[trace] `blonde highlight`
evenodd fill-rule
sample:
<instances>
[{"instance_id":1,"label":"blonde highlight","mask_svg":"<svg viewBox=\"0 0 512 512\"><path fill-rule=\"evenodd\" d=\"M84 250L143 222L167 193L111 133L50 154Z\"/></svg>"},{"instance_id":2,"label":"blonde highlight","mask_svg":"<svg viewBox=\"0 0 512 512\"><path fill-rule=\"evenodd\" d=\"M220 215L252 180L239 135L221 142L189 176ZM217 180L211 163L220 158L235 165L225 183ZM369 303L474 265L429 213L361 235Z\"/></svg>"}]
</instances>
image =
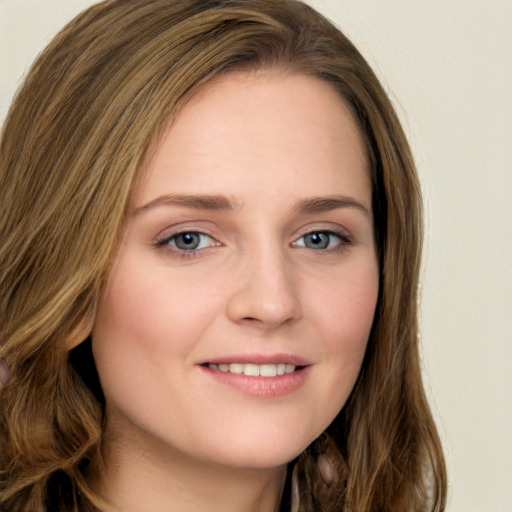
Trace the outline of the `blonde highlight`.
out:
<instances>
[{"instance_id":1,"label":"blonde highlight","mask_svg":"<svg viewBox=\"0 0 512 512\"><path fill-rule=\"evenodd\" d=\"M37 60L14 101L3 128L0 149L1 188L0 255L1 315L0 352L13 363L13 382L1 391L0 440L0 504L6 511L98 510L103 504L87 482L93 464L101 464L103 405L91 361L86 361L87 339L94 321L97 299L116 253L133 188L165 127L180 108L201 86L235 69L310 75L330 83L354 112L367 147L373 190L373 204L381 280L378 309L361 374L350 399L331 426L291 465L289 485L281 507L297 511L445 510L446 474L440 442L422 386L418 352L417 295L422 233L421 195L411 152L395 112L379 82L358 51L332 24L300 1L290 0L109 0L90 8L65 27ZM332 466L333 482L319 471L318 459L324 455Z\"/></svg>"}]
</instances>

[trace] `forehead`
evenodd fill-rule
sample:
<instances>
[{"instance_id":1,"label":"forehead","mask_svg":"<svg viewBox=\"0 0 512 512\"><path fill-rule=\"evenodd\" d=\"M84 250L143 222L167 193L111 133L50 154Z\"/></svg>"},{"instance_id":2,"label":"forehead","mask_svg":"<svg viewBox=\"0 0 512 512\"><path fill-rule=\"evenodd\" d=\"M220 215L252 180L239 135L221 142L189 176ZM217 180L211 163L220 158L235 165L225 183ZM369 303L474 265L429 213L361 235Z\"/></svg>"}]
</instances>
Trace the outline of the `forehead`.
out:
<instances>
[{"instance_id":1,"label":"forehead","mask_svg":"<svg viewBox=\"0 0 512 512\"><path fill-rule=\"evenodd\" d=\"M338 184L344 169L364 169L362 180L364 186L369 187L366 152L357 123L350 109L332 85L313 77L301 75L255 72L237 72L225 75L205 85L182 106L165 131L149 161L142 179L137 188L138 202L155 196L163 183L178 189L192 187L194 192L208 192L215 185L222 190L227 182L252 176L255 184L270 173L277 186L279 180L304 179L308 173L334 178L333 185Z\"/></svg>"}]
</instances>

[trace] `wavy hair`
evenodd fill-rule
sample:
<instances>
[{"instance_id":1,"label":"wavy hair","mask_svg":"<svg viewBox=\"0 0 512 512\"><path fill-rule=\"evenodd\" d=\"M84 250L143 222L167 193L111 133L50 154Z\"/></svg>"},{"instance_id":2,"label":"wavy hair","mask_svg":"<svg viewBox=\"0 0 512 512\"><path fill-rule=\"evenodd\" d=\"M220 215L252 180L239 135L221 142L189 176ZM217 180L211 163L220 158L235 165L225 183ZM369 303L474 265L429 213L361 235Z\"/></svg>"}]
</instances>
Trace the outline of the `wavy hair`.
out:
<instances>
[{"instance_id":1,"label":"wavy hair","mask_svg":"<svg viewBox=\"0 0 512 512\"><path fill-rule=\"evenodd\" d=\"M0 354L13 365L13 381L0 392L0 508L5 511L98 510L102 503L87 483L92 462L100 457L104 405L87 339L93 325L98 295L116 252L131 190L163 131L180 106L204 84L230 71L247 69L313 76L331 84L353 111L363 136L370 164L374 217L380 272L380 294L371 335L358 381L344 408L323 435L290 464L289 477L281 509L304 512L333 511L442 511L446 500L446 474L441 446L423 388L418 351L417 294L422 235L420 190L411 151L392 106L377 78L355 47L334 25L302 2L292 0L107 0L85 11L63 29L35 62L11 107L2 132L0 150L0 289ZM318 462L327 462L333 479L324 480Z\"/></svg>"}]
</instances>

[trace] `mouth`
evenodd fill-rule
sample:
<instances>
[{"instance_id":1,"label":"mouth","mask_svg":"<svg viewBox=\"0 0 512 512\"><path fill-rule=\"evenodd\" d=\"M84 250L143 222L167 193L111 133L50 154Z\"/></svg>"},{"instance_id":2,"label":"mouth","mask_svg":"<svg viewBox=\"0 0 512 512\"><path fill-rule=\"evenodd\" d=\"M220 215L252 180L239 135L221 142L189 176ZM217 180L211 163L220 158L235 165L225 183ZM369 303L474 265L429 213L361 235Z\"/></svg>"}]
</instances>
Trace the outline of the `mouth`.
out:
<instances>
[{"instance_id":1,"label":"mouth","mask_svg":"<svg viewBox=\"0 0 512 512\"><path fill-rule=\"evenodd\" d=\"M231 387L247 395L260 398L273 398L282 397L293 393L306 383L310 375L313 364L299 356L288 354L277 354L243 354L226 356L210 360L199 364L204 373L221 385Z\"/></svg>"},{"instance_id":2,"label":"mouth","mask_svg":"<svg viewBox=\"0 0 512 512\"><path fill-rule=\"evenodd\" d=\"M244 363L219 363L219 364L207 362L200 365L216 372L226 373L249 376L252 377L273 377L291 374L301 370L306 367L292 364L290 363L272 363L268 364Z\"/></svg>"}]
</instances>

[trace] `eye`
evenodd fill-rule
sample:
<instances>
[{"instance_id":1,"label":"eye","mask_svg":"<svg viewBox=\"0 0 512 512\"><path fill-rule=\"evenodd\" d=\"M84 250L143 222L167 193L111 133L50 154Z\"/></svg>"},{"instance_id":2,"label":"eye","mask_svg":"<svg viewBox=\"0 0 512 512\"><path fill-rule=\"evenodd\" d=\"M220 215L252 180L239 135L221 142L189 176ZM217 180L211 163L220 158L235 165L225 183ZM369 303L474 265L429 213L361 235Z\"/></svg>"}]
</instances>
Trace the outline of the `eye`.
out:
<instances>
[{"instance_id":1,"label":"eye","mask_svg":"<svg viewBox=\"0 0 512 512\"><path fill-rule=\"evenodd\" d=\"M167 246L178 251L194 251L217 245L214 239L208 235L203 233L190 231L191 232L184 232L178 233L159 241L157 245L160 247Z\"/></svg>"},{"instance_id":2,"label":"eye","mask_svg":"<svg viewBox=\"0 0 512 512\"><path fill-rule=\"evenodd\" d=\"M345 235L329 231L314 231L316 232L311 232L299 238L293 245L296 247L302 247L315 250L330 250L335 249L342 245L346 245L351 243L350 239Z\"/></svg>"}]
</instances>

